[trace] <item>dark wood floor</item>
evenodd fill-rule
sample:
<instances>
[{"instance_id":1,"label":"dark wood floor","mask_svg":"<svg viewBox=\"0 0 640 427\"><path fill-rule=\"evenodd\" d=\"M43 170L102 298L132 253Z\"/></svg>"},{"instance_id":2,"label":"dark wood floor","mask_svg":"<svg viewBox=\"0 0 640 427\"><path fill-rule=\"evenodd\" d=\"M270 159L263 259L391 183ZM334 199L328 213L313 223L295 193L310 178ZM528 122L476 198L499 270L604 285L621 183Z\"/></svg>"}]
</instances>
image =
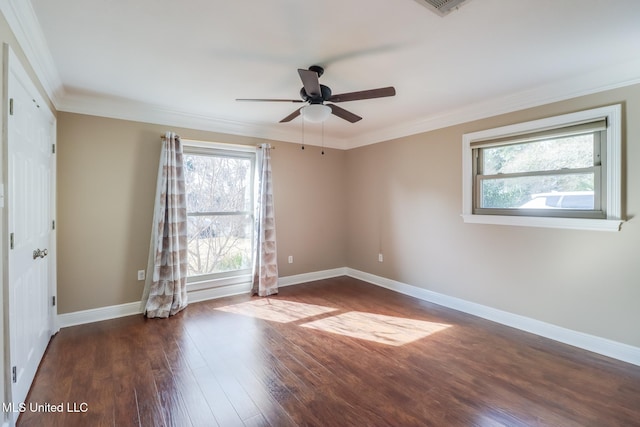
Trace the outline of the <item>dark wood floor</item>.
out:
<instances>
[{"instance_id":1,"label":"dark wood floor","mask_svg":"<svg viewBox=\"0 0 640 427\"><path fill-rule=\"evenodd\" d=\"M183 312L165 321L135 316L63 329L52 339L28 397L27 404L65 405L62 413L23 412L19 426L333 426L640 426L640 368L385 290L350 278L343 277L283 288L269 306L259 306L268 300L240 296L192 304ZM417 331L428 331L430 322L436 322L432 333L416 340L408 319L414 319ZM298 320L285 318L292 313ZM322 313L322 307L335 310Z\"/></svg>"}]
</instances>

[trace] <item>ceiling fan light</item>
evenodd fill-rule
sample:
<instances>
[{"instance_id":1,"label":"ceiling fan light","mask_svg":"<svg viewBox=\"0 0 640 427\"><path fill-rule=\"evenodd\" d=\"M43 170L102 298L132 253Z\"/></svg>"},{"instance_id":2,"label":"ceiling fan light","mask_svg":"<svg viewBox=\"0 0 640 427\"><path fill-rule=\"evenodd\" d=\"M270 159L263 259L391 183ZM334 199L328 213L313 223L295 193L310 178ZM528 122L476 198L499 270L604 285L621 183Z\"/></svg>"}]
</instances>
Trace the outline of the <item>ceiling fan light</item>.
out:
<instances>
[{"instance_id":1,"label":"ceiling fan light","mask_svg":"<svg viewBox=\"0 0 640 427\"><path fill-rule=\"evenodd\" d=\"M322 104L311 104L306 106L301 109L301 113L304 119L310 122L318 123L324 121L328 118L332 111L330 107Z\"/></svg>"}]
</instances>

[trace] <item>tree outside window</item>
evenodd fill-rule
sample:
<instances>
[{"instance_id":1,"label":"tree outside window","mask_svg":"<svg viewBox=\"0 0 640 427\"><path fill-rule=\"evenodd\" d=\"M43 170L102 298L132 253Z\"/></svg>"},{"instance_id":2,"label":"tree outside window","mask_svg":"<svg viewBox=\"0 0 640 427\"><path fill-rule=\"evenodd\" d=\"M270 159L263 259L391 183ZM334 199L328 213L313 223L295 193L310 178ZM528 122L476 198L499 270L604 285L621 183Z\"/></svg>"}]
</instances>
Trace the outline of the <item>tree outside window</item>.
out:
<instances>
[{"instance_id":1,"label":"tree outside window","mask_svg":"<svg viewBox=\"0 0 640 427\"><path fill-rule=\"evenodd\" d=\"M232 155L215 152L208 153L204 152L189 153L185 153L185 177L187 193L188 233L188 273L190 278L198 280L219 277L225 273L236 273L240 271L247 271L252 267L253 195L254 159L249 153Z\"/></svg>"}]
</instances>

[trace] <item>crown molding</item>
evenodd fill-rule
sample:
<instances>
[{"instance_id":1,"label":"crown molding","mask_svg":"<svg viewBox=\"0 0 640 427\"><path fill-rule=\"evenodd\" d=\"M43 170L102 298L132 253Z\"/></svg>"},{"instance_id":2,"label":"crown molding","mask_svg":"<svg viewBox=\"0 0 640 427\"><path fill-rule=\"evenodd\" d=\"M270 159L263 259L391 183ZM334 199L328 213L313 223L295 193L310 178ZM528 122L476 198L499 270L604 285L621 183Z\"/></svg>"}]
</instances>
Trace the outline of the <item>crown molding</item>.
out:
<instances>
[{"instance_id":1,"label":"crown molding","mask_svg":"<svg viewBox=\"0 0 640 427\"><path fill-rule=\"evenodd\" d=\"M86 94L75 94L67 93L58 106L58 111L92 115L111 118L187 128L192 129L278 141L297 143L301 143L301 136L300 131L284 130L276 125L226 120L200 114L173 109L162 106L139 102L128 99ZM346 141L338 138L327 138L324 142L324 147L342 149L346 146ZM306 129L307 134L312 133ZM315 145L309 143L305 145Z\"/></svg>"},{"instance_id":2,"label":"crown molding","mask_svg":"<svg viewBox=\"0 0 640 427\"><path fill-rule=\"evenodd\" d=\"M526 90L472 104L459 109L449 111L411 122L404 123L383 130L357 136L348 140L344 149L350 149L444 128L451 126L543 105L628 86L640 83L640 59L597 69L577 76L530 88Z\"/></svg>"},{"instance_id":3,"label":"crown molding","mask_svg":"<svg viewBox=\"0 0 640 427\"><path fill-rule=\"evenodd\" d=\"M17 41L48 97L56 109L64 95L64 88L56 66L37 18L30 1L18 0L0 0L0 11L4 16Z\"/></svg>"}]
</instances>

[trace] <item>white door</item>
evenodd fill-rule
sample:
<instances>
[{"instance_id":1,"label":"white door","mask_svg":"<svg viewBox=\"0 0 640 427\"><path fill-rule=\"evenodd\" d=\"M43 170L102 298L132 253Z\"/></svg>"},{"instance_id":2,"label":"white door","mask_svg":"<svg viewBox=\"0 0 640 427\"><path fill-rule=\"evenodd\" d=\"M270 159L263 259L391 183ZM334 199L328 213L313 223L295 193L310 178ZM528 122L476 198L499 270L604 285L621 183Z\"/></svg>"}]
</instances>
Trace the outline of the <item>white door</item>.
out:
<instances>
[{"instance_id":1,"label":"white door","mask_svg":"<svg viewBox=\"0 0 640 427\"><path fill-rule=\"evenodd\" d=\"M53 289L55 265L51 265L54 249L53 213L55 182L55 168L52 151L55 138L55 118L41 98L15 55L5 46L4 61L8 61L6 118L7 128L7 232L9 236L8 261L8 311L10 356L9 360L12 402L15 410L25 398L53 331Z\"/></svg>"}]
</instances>

